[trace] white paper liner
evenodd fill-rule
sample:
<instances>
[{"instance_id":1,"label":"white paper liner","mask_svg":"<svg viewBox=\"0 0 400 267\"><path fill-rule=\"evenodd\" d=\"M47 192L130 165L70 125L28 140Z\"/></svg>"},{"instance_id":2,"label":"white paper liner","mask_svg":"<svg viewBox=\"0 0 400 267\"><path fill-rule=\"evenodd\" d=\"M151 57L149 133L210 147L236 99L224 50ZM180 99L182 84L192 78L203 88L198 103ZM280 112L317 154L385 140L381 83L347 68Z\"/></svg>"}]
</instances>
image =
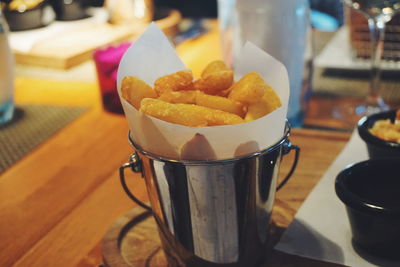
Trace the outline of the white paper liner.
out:
<instances>
[{"instance_id":1,"label":"white paper liner","mask_svg":"<svg viewBox=\"0 0 400 267\"><path fill-rule=\"evenodd\" d=\"M197 135L200 134L214 152L213 160L227 159L246 155L269 147L279 141L283 136L289 96L289 83L287 71L283 64L248 41L243 48L235 72L236 81L249 72L259 72L265 80L279 95L283 106L263 117L254 121L233 125L205 127L190 127L169 123L141 113L121 97L121 81L126 76L136 76L153 86L155 80L161 76L176 72L187 68L179 58L170 42L155 23L151 23L147 30L128 48L121 61L118 69L117 86L121 101L131 132L131 136L135 143L148 152L164 157L183 160L188 159L181 156L181 150L183 146ZM199 148L205 145L204 141L199 143Z\"/></svg>"}]
</instances>

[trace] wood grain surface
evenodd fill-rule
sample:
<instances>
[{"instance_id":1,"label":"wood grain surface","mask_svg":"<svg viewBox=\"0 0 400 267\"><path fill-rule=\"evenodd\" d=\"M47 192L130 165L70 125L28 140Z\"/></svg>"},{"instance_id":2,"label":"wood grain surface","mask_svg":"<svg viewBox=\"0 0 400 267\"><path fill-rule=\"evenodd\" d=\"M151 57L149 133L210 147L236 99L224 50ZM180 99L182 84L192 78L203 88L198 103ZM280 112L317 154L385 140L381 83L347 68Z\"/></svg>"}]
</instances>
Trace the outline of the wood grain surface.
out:
<instances>
[{"instance_id":1,"label":"wood grain surface","mask_svg":"<svg viewBox=\"0 0 400 267\"><path fill-rule=\"evenodd\" d=\"M101 259L99 243L107 229L116 219L134 206L123 193L119 183L117 169L132 151L127 142L126 136L128 129L124 118L95 109L81 117L0 176L0 236L2 241L0 245L0 266L70 266L101 263ZM311 130L294 130L291 138L293 143L301 146L302 150L298 169L290 182L277 195L277 208L288 212L280 212L276 222L279 227L285 227L293 219L294 214L318 180L345 144L350 135L340 133ZM129 180L134 186L134 191L141 199L147 199L143 182L135 173ZM289 155L282 164L281 175L287 173L291 160Z\"/></svg>"}]
</instances>

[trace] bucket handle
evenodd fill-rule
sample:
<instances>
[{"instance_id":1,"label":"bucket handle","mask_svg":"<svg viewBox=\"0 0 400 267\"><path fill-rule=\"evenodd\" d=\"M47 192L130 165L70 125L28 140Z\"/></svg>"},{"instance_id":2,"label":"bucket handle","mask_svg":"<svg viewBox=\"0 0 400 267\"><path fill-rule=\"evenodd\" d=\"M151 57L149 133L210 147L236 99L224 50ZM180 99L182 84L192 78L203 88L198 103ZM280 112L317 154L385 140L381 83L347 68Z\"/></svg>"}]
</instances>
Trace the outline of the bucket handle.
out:
<instances>
[{"instance_id":1,"label":"bucket handle","mask_svg":"<svg viewBox=\"0 0 400 267\"><path fill-rule=\"evenodd\" d=\"M300 152L300 147L291 143L289 139L288 140L287 138L283 144L283 151L282 149L283 156L286 155L292 151L290 150L295 150L295 157L290 170L284 179L281 181L277 187L277 191L281 189L289 180L293 174L297 166L299 158Z\"/></svg>"},{"instance_id":2,"label":"bucket handle","mask_svg":"<svg viewBox=\"0 0 400 267\"><path fill-rule=\"evenodd\" d=\"M142 177L143 177L142 168L141 162L136 152L132 154L131 154L129 158L128 162L121 165L119 169L120 181L123 188L125 192L131 200L133 200L136 204L145 209L148 211L152 212L152 208L147 205L134 196L135 195L131 192L126 183L125 174L125 168L129 168L134 172L138 173L142 173Z\"/></svg>"},{"instance_id":3,"label":"bucket handle","mask_svg":"<svg viewBox=\"0 0 400 267\"><path fill-rule=\"evenodd\" d=\"M127 185L125 175L125 169L130 168L133 172L138 173L142 173L143 178L143 172L141 162L139 157L136 152L129 156L128 162L121 165L119 169L120 181L123 188L128 197L138 205L148 211L152 212L151 207L147 205L138 199L130 190ZM281 189L288 181L290 179L296 168L298 163L300 151L300 147L291 143L288 138L283 144L283 148L282 153L283 156L288 154L293 150L295 150L295 157L291 168L289 172L283 180L279 184L277 187L277 191Z\"/></svg>"}]
</instances>

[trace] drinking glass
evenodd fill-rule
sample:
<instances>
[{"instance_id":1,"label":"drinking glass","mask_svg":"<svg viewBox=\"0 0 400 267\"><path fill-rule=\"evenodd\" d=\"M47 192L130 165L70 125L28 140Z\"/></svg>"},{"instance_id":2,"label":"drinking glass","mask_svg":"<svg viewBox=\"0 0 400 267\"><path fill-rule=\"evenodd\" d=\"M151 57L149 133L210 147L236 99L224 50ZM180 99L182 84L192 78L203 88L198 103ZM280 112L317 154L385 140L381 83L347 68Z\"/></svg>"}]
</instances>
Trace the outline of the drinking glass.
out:
<instances>
[{"instance_id":1,"label":"drinking glass","mask_svg":"<svg viewBox=\"0 0 400 267\"><path fill-rule=\"evenodd\" d=\"M1 9L0 10L0 125L4 124L8 122L12 119L14 111L14 103L13 98L14 94L13 89L14 91L14 59L9 45L7 36L8 30L8 26L3 16Z\"/></svg>"},{"instance_id":2,"label":"drinking glass","mask_svg":"<svg viewBox=\"0 0 400 267\"><path fill-rule=\"evenodd\" d=\"M311 87L313 59L311 26L309 16L309 0L218 0L218 16L220 28L223 59L235 69L235 60L238 57L243 46L248 40L284 64L288 72L290 87L290 97L287 117L292 127L302 127L307 106L311 95Z\"/></svg>"},{"instance_id":3,"label":"drinking glass","mask_svg":"<svg viewBox=\"0 0 400 267\"><path fill-rule=\"evenodd\" d=\"M119 114L123 114L123 109L118 95L117 88L117 72L120 61L125 52L129 47L132 43L123 43L117 46L110 46L96 50L93 54L93 58L95 63L97 74L99 84L103 107L106 110L110 112Z\"/></svg>"},{"instance_id":4,"label":"drinking glass","mask_svg":"<svg viewBox=\"0 0 400 267\"><path fill-rule=\"evenodd\" d=\"M356 116L362 117L360 116L368 115L389 109L388 105L386 105L381 96L380 91L380 75L381 69L380 64L383 51L385 27L386 23L391 20L394 15L400 10L400 0L343 0L343 2L352 8L361 12L367 19L370 32L371 56L370 54L371 67L370 88L364 104L356 107L354 111Z\"/></svg>"}]
</instances>

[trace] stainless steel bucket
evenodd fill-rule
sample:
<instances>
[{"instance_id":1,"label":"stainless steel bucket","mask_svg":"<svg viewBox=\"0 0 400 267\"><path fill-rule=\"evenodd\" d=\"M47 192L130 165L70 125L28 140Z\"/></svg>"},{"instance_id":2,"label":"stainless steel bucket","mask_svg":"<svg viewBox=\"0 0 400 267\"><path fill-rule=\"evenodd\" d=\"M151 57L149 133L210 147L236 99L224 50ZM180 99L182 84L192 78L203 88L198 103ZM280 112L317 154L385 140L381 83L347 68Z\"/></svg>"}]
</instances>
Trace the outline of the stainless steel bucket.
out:
<instances>
[{"instance_id":1,"label":"stainless steel bucket","mask_svg":"<svg viewBox=\"0 0 400 267\"><path fill-rule=\"evenodd\" d=\"M157 223L161 241L170 266L257 266L263 259L268 241L269 228L276 189L281 188L289 179L297 165L300 149L289 141L290 128L288 125L281 140L272 146L263 150L243 157L224 160L204 161L193 160L187 161L173 160L157 156L143 150L129 137L129 141L136 152L130 156L129 162L121 166L120 171L121 183L128 196L139 205L152 212ZM124 171L127 167L136 172L141 172L146 182L151 208L139 200L131 193L126 184ZM295 157L291 170L277 187L278 170L282 156L290 152L295 149Z\"/></svg>"}]
</instances>

